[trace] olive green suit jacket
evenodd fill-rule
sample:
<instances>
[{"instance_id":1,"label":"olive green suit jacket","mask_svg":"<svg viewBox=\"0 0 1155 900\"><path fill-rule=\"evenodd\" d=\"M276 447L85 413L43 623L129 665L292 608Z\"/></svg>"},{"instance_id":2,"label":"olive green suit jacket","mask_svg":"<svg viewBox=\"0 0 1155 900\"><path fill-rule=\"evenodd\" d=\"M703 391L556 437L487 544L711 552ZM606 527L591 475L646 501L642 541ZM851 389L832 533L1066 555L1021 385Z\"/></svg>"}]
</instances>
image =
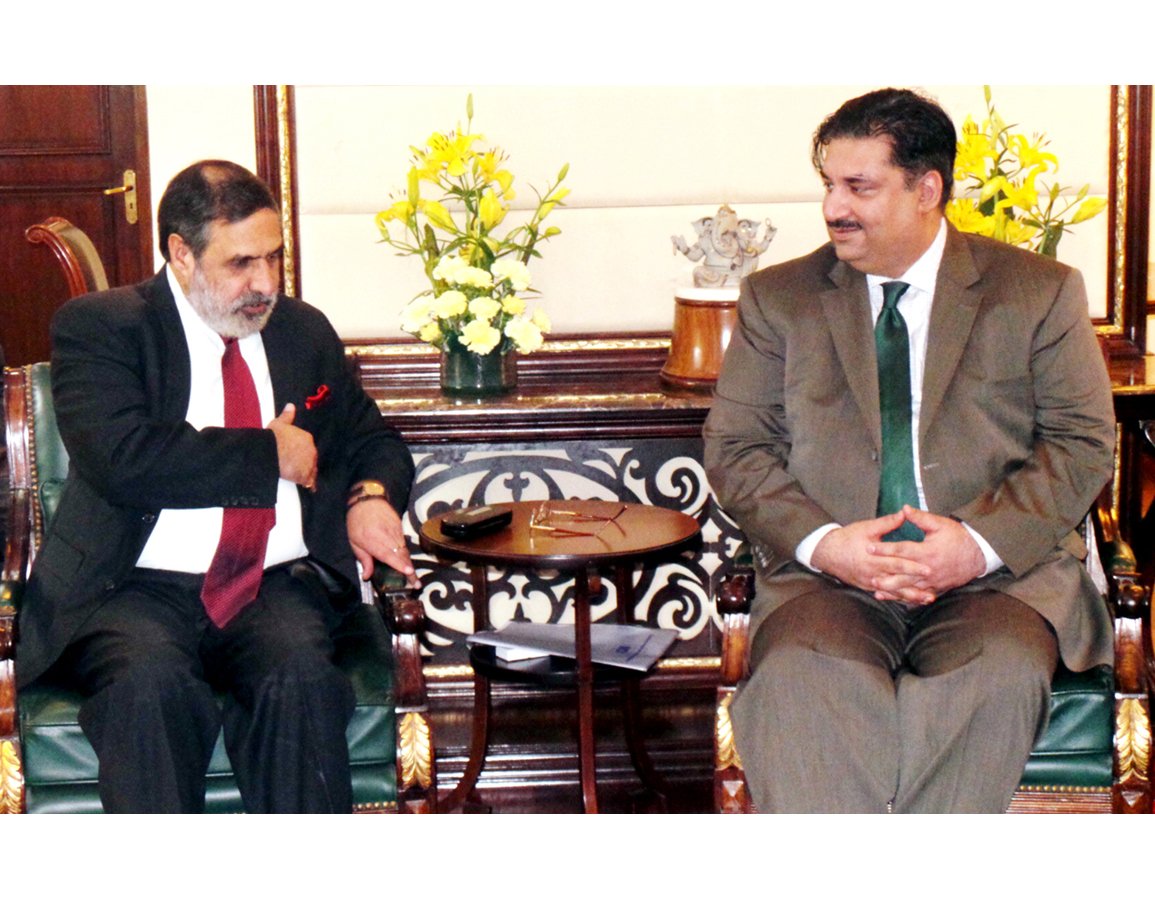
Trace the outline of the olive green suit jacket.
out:
<instances>
[{"instance_id":1,"label":"olive green suit jacket","mask_svg":"<svg viewBox=\"0 0 1155 900\"><path fill-rule=\"evenodd\" d=\"M1102 602L1081 563L1086 547L1074 530L1112 473L1115 428L1110 383L1089 317L1082 279L1077 271L1049 259L949 228L931 313L918 439L922 482L929 511L965 521L989 542L1006 566L973 583L1018 598L1038 611L1055 628L1064 662L1073 671L1112 661L1111 627ZM874 517L880 481L881 432L872 318L865 275L838 261L829 243L807 256L754 273L742 283L738 327L728 349L705 430L707 476L719 500L755 544L759 584L751 629L782 603L813 589L818 576L793 561L796 546L810 532L829 522L845 524Z\"/></svg>"}]
</instances>

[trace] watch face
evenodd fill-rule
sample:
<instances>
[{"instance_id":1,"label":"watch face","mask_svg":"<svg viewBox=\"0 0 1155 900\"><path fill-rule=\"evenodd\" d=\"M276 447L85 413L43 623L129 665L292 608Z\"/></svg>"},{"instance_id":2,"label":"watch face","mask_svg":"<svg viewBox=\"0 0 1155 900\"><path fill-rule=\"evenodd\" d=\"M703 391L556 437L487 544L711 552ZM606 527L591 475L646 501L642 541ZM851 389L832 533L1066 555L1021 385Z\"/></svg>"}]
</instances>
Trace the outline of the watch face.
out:
<instances>
[{"instance_id":1,"label":"watch face","mask_svg":"<svg viewBox=\"0 0 1155 900\"><path fill-rule=\"evenodd\" d=\"M371 482L363 485L362 490L364 494L375 496L384 496L385 492L383 485Z\"/></svg>"}]
</instances>

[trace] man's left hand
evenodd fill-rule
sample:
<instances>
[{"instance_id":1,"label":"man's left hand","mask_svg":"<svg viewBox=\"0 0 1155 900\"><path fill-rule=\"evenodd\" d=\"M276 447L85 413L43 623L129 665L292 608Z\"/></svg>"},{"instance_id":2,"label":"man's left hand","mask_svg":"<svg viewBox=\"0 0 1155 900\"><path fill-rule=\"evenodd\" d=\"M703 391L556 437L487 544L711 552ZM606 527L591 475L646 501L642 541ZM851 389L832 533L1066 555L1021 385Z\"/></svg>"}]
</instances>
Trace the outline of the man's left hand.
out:
<instances>
[{"instance_id":1,"label":"man's left hand","mask_svg":"<svg viewBox=\"0 0 1155 900\"><path fill-rule=\"evenodd\" d=\"M930 568L930 574L920 578L913 584L916 588L933 593L936 597L952 589L966 584L983 575L986 570L986 562L982 550L965 527L956 520L906 506L903 510L905 518L922 530L925 535L923 542L907 541L875 544L871 552L878 555L899 557L923 563ZM902 596L904 585L898 583L891 585L884 582L877 584L880 590Z\"/></svg>"},{"instance_id":2,"label":"man's left hand","mask_svg":"<svg viewBox=\"0 0 1155 900\"><path fill-rule=\"evenodd\" d=\"M375 561L379 560L405 576L409 587L418 589L421 585L409 556L400 518L388 502L382 499L355 503L347 510L346 521L349 540L355 555L361 565L364 579L368 580L373 572Z\"/></svg>"}]
</instances>

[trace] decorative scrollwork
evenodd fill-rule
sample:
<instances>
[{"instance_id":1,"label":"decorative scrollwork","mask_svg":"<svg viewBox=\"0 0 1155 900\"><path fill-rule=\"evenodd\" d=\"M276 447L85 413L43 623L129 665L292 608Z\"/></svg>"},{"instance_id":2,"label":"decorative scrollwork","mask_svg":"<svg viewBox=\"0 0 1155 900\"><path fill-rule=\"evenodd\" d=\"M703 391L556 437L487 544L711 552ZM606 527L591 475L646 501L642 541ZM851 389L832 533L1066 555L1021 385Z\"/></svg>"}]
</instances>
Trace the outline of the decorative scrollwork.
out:
<instances>
[{"instance_id":1,"label":"decorative scrollwork","mask_svg":"<svg viewBox=\"0 0 1155 900\"><path fill-rule=\"evenodd\" d=\"M1116 748L1119 770L1119 778L1123 783L1136 778L1146 781L1149 775L1151 732L1149 717L1142 702L1134 698L1124 698L1119 705L1116 714Z\"/></svg>"},{"instance_id":2,"label":"decorative scrollwork","mask_svg":"<svg viewBox=\"0 0 1155 900\"><path fill-rule=\"evenodd\" d=\"M21 813L24 789L24 780L21 759L14 742L10 740L0 740L0 814Z\"/></svg>"},{"instance_id":3,"label":"decorative scrollwork","mask_svg":"<svg viewBox=\"0 0 1155 900\"><path fill-rule=\"evenodd\" d=\"M716 752L716 769L720 771L729 768L742 768L742 762L734 741L734 736L730 712L730 707L734 694L730 691L722 698L717 707L715 724Z\"/></svg>"},{"instance_id":4,"label":"decorative scrollwork","mask_svg":"<svg viewBox=\"0 0 1155 900\"><path fill-rule=\"evenodd\" d=\"M565 441L549 444L412 445L417 471L405 525L417 570L425 587L422 596L428 616L424 645L441 663L464 659L464 637L472 631L472 584L466 566L444 565L416 550L416 535L424 520L454 508L513 501L559 499L621 500L676 509L696 518L702 526L703 541L699 553L635 572L635 614L639 621L680 631L682 653L716 653L719 639L712 598L719 571L729 569L731 553L742 539L741 530L714 504L701 461L701 438ZM570 574L489 569L490 619L498 627L509 621L562 622L571 614L573 590ZM607 578L591 602L594 622L612 614L616 606L616 587Z\"/></svg>"},{"instance_id":5,"label":"decorative scrollwork","mask_svg":"<svg viewBox=\"0 0 1155 900\"><path fill-rule=\"evenodd\" d=\"M399 727L402 779L401 789L408 789L416 783L426 789L432 784L432 746L428 721L423 714L411 711L403 714Z\"/></svg>"}]
</instances>

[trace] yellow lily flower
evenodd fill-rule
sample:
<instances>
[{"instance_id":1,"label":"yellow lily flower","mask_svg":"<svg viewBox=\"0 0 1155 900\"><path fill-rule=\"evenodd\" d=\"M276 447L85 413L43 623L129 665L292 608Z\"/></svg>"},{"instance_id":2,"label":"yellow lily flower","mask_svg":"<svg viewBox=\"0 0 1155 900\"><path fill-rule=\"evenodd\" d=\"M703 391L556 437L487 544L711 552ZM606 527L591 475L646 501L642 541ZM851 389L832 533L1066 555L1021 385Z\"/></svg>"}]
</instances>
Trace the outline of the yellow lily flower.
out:
<instances>
[{"instance_id":1,"label":"yellow lily flower","mask_svg":"<svg viewBox=\"0 0 1155 900\"><path fill-rule=\"evenodd\" d=\"M1081 203L1072 217L1071 224L1076 224L1080 222L1085 221L1097 215L1105 209L1107 205L1107 199L1103 197L1089 197Z\"/></svg>"},{"instance_id":2,"label":"yellow lily flower","mask_svg":"<svg viewBox=\"0 0 1155 900\"><path fill-rule=\"evenodd\" d=\"M449 211L440 203L435 201L419 200L418 209L426 215L432 224L450 232L457 232L458 230Z\"/></svg>"},{"instance_id":3,"label":"yellow lily flower","mask_svg":"<svg viewBox=\"0 0 1155 900\"><path fill-rule=\"evenodd\" d=\"M480 200L478 213L483 227L488 232L503 220L508 209L503 206L495 193L492 189L487 189Z\"/></svg>"}]
</instances>

